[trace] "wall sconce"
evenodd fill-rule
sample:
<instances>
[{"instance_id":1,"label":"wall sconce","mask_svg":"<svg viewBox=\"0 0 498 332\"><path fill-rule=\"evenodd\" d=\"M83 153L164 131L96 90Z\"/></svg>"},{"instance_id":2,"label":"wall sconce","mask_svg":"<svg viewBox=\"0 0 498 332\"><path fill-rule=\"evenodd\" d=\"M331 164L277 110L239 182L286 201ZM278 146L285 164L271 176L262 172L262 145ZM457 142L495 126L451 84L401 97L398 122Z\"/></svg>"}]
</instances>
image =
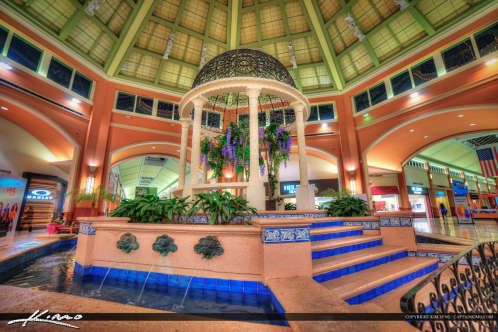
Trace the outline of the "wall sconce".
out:
<instances>
[{"instance_id":1,"label":"wall sconce","mask_svg":"<svg viewBox=\"0 0 498 332\"><path fill-rule=\"evenodd\" d=\"M97 168L97 166L93 165L89 165L89 173L86 180L85 187L85 193L89 194L93 192L94 188L95 179L95 175L94 174Z\"/></svg>"},{"instance_id":2,"label":"wall sconce","mask_svg":"<svg viewBox=\"0 0 498 332\"><path fill-rule=\"evenodd\" d=\"M356 172L354 171L350 171L348 172L350 177L349 181L349 185L352 196L353 195L357 194L356 187L356 178L355 180Z\"/></svg>"}]
</instances>

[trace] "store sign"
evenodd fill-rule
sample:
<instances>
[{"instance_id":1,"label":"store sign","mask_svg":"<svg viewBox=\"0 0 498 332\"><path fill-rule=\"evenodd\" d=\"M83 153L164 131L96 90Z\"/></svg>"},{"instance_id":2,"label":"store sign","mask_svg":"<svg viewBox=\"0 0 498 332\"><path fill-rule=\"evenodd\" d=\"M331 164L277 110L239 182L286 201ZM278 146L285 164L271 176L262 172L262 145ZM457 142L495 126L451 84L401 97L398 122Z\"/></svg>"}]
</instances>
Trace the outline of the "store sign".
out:
<instances>
[{"instance_id":1,"label":"store sign","mask_svg":"<svg viewBox=\"0 0 498 332\"><path fill-rule=\"evenodd\" d=\"M53 197L50 191L43 189L34 189L36 190L32 190L27 196L27 199L32 200L53 200Z\"/></svg>"},{"instance_id":2,"label":"store sign","mask_svg":"<svg viewBox=\"0 0 498 332\"><path fill-rule=\"evenodd\" d=\"M407 186L408 190L408 193L414 195L426 195L428 194L428 190L426 187L412 186Z\"/></svg>"},{"instance_id":3,"label":"store sign","mask_svg":"<svg viewBox=\"0 0 498 332\"><path fill-rule=\"evenodd\" d=\"M285 182L287 183L282 182L281 185L281 195L295 195L297 186L299 185L299 182Z\"/></svg>"},{"instance_id":4,"label":"store sign","mask_svg":"<svg viewBox=\"0 0 498 332\"><path fill-rule=\"evenodd\" d=\"M457 219L458 224L472 224L473 222L471 214L471 209L470 207L466 196L456 196L455 194L454 198L455 208Z\"/></svg>"},{"instance_id":5,"label":"store sign","mask_svg":"<svg viewBox=\"0 0 498 332\"><path fill-rule=\"evenodd\" d=\"M445 196L445 192L441 191L436 191L435 193L435 197L443 197Z\"/></svg>"},{"instance_id":6,"label":"store sign","mask_svg":"<svg viewBox=\"0 0 498 332\"><path fill-rule=\"evenodd\" d=\"M479 199L479 194L474 193L470 193L469 195L471 199L475 199L473 200Z\"/></svg>"},{"instance_id":7,"label":"store sign","mask_svg":"<svg viewBox=\"0 0 498 332\"><path fill-rule=\"evenodd\" d=\"M467 196L468 190L466 186L464 181L452 180L452 185L454 193L454 196Z\"/></svg>"}]
</instances>

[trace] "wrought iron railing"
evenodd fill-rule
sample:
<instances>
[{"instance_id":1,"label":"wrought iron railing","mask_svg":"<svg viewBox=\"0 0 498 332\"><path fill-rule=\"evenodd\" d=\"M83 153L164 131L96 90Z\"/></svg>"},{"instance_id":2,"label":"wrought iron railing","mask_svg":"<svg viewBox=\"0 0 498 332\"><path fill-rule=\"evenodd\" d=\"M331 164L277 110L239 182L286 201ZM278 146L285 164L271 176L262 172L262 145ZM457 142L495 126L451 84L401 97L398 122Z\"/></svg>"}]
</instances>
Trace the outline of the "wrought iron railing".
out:
<instances>
[{"instance_id":1,"label":"wrought iron railing","mask_svg":"<svg viewBox=\"0 0 498 332\"><path fill-rule=\"evenodd\" d=\"M497 241L487 241L478 244L461 253L445 266L435 271L405 294L401 299L401 310L406 314L434 314L433 317L445 317L440 320L411 320L410 324L423 331L497 331L498 327L496 320L489 320L469 319L476 314L496 314L498 310L498 268ZM458 314L470 314L467 320L458 318Z\"/></svg>"}]
</instances>

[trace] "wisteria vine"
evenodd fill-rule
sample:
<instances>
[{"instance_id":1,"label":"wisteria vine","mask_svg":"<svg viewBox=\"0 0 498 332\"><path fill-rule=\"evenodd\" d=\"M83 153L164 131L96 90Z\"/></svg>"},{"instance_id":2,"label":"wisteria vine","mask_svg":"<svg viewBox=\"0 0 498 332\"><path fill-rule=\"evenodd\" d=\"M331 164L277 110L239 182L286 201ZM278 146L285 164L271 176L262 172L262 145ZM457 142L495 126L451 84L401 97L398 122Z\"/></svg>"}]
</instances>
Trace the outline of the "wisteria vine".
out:
<instances>
[{"instance_id":1,"label":"wisteria vine","mask_svg":"<svg viewBox=\"0 0 498 332\"><path fill-rule=\"evenodd\" d=\"M249 129L246 122L242 122L238 124L231 123L224 134L212 139L206 137L201 143L201 161L205 166L207 170L212 170L213 178L220 178L225 167L229 168L238 175L242 175L246 181L249 179L249 164L250 154ZM286 165L287 160L289 160L292 138L289 131L275 124L271 124L268 126L259 128L259 163L261 176L267 172L271 197L275 200L276 187L279 181L279 169L282 162Z\"/></svg>"}]
</instances>

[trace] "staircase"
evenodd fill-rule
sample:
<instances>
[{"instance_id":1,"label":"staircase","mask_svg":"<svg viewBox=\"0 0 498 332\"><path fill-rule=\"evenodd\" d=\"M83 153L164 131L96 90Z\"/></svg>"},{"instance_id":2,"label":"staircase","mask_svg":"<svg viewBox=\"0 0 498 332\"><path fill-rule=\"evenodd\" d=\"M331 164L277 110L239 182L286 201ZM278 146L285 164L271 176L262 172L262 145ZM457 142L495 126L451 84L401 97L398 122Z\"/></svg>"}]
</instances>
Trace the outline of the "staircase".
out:
<instances>
[{"instance_id":1,"label":"staircase","mask_svg":"<svg viewBox=\"0 0 498 332\"><path fill-rule=\"evenodd\" d=\"M364 234L363 226L345 226L344 222L331 220L330 218L316 218L310 229L313 265L313 279L329 288L341 298L350 304L361 304L408 283L429 273L438 268L438 259L423 257L409 257L407 248L382 245L382 236Z\"/></svg>"}]
</instances>

